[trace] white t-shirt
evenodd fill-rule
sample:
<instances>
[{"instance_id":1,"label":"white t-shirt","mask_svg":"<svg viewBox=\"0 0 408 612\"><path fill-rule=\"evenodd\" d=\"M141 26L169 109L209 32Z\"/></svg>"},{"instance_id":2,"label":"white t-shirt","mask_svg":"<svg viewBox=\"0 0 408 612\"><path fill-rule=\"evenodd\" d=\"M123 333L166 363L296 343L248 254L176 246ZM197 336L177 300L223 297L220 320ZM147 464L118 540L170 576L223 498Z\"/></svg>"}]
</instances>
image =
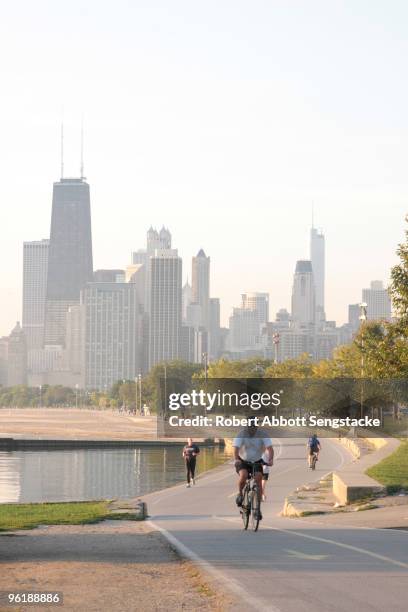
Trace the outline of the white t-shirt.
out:
<instances>
[{"instance_id":1,"label":"white t-shirt","mask_svg":"<svg viewBox=\"0 0 408 612\"><path fill-rule=\"evenodd\" d=\"M239 448L239 456L245 461L253 462L261 460L264 452L267 447L272 446L272 440L267 436L266 432L260 429L257 430L255 435L251 437L246 429L244 429L239 432L238 436L234 439L233 444L234 448Z\"/></svg>"},{"instance_id":2,"label":"white t-shirt","mask_svg":"<svg viewBox=\"0 0 408 612\"><path fill-rule=\"evenodd\" d=\"M262 456L262 460L266 463L270 462L269 461L269 453L265 451ZM268 473L270 472L270 466L268 465L263 465L263 473L267 474Z\"/></svg>"}]
</instances>

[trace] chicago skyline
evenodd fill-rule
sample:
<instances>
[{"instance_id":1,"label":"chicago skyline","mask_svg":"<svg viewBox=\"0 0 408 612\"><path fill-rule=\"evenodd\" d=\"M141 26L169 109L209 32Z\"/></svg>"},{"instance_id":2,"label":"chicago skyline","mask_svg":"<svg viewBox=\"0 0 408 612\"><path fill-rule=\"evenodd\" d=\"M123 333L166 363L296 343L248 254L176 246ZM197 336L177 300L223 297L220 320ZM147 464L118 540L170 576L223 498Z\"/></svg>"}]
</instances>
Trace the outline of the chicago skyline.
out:
<instances>
[{"instance_id":1,"label":"chicago skyline","mask_svg":"<svg viewBox=\"0 0 408 612\"><path fill-rule=\"evenodd\" d=\"M309 246L310 259L297 259L293 279L290 314L282 307L272 321L270 315L270 294L258 291L241 293L241 305L232 309L228 328L221 328L220 299L210 295L210 258L201 247L191 261L191 284L182 285L183 263L177 249L172 248L172 234L164 225L159 231L151 226L146 235L146 247L131 252L131 263L122 268L93 270L91 220L89 186L82 178L60 179L53 188L50 240L24 242L23 290L24 318L28 338L21 345L26 350L29 380L63 381L67 384L103 389L111 386L117 379L134 377L149 370L160 362L182 359L196 363L218 358L239 359L257 355L281 361L307 353L315 360L331 357L334 347L350 341L356 329L354 304L349 305L348 323L340 326L325 317L325 235L312 225ZM372 320L391 317L391 303L381 281L372 281L369 289L363 289L362 296L368 303L368 317ZM18 324L14 332L4 340L4 351L12 356L13 338L21 336ZM6 374L3 366L2 379L13 378L12 367Z\"/></svg>"}]
</instances>

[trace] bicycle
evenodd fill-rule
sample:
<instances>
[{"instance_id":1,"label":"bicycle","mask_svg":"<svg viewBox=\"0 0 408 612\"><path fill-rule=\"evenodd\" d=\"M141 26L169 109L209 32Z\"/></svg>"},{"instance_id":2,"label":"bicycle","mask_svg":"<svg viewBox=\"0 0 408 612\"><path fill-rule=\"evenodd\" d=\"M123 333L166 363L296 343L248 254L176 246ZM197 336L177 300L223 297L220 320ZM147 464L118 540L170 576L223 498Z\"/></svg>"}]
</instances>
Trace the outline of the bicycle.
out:
<instances>
[{"instance_id":1,"label":"bicycle","mask_svg":"<svg viewBox=\"0 0 408 612\"><path fill-rule=\"evenodd\" d=\"M254 463L250 463L252 468L248 473L248 477L242 493L243 497L242 506L240 511L243 522L244 530L248 530L249 520L251 516L251 525L254 532L258 530L260 518L261 494L259 490L258 485L254 477Z\"/></svg>"},{"instance_id":2,"label":"bicycle","mask_svg":"<svg viewBox=\"0 0 408 612\"><path fill-rule=\"evenodd\" d=\"M316 467L316 463L318 459L318 454L315 450L315 452L313 452L311 462L311 469L314 470L315 470Z\"/></svg>"}]
</instances>

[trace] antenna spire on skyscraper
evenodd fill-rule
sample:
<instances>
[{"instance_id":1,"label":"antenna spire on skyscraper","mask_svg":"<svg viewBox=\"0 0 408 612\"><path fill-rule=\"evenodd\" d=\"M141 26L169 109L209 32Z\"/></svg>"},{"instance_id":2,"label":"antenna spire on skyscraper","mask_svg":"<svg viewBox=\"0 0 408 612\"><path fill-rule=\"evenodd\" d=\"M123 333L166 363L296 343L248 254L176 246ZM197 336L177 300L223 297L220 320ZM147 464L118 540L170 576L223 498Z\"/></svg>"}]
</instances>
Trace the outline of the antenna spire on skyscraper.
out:
<instances>
[{"instance_id":1,"label":"antenna spire on skyscraper","mask_svg":"<svg viewBox=\"0 0 408 612\"><path fill-rule=\"evenodd\" d=\"M312 230L314 227L314 201L312 201Z\"/></svg>"},{"instance_id":2,"label":"antenna spire on skyscraper","mask_svg":"<svg viewBox=\"0 0 408 612\"><path fill-rule=\"evenodd\" d=\"M63 120L62 118L61 125L61 174L61 179L63 178L64 172L64 127Z\"/></svg>"},{"instance_id":3,"label":"antenna spire on skyscraper","mask_svg":"<svg viewBox=\"0 0 408 612\"><path fill-rule=\"evenodd\" d=\"M82 179L86 178L84 176L84 134L83 121L83 117L82 115L81 122L81 149L80 170L80 178Z\"/></svg>"}]
</instances>

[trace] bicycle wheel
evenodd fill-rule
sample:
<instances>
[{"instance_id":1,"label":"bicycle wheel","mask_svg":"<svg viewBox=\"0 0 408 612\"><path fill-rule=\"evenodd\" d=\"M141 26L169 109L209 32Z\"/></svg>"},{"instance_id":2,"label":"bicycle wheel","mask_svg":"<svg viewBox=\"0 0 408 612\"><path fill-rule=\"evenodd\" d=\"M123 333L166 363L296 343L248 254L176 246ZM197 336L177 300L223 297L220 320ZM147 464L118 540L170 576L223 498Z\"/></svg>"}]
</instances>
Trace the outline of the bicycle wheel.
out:
<instances>
[{"instance_id":1,"label":"bicycle wheel","mask_svg":"<svg viewBox=\"0 0 408 612\"><path fill-rule=\"evenodd\" d=\"M312 460L312 470L315 470L317 459L317 457L314 453Z\"/></svg>"},{"instance_id":2,"label":"bicycle wheel","mask_svg":"<svg viewBox=\"0 0 408 612\"><path fill-rule=\"evenodd\" d=\"M242 517L244 530L247 530L249 522L249 518L251 509L251 505L249 493L249 489L248 485L246 485L243 492L243 500L241 510L241 515Z\"/></svg>"},{"instance_id":3,"label":"bicycle wheel","mask_svg":"<svg viewBox=\"0 0 408 612\"><path fill-rule=\"evenodd\" d=\"M253 531L257 531L259 526L260 516L260 496L257 485L254 485L251 494L251 523Z\"/></svg>"}]
</instances>

